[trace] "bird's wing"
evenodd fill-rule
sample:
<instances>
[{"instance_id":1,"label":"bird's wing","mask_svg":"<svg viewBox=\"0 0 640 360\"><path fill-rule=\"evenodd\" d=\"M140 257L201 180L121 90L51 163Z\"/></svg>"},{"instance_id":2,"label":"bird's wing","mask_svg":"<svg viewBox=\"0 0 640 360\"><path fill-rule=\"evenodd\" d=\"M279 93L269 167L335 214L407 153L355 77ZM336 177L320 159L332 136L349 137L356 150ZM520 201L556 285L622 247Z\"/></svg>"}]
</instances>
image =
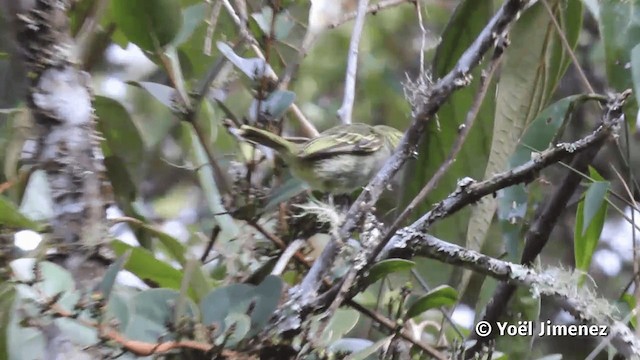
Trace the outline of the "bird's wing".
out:
<instances>
[{"instance_id":1,"label":"bird's wing","mask_svg":"<svg viewBox=\"0 0 640 360\"><path fill-rule=\"evenodd\" d=\"M330 129L324 132L318 137L306 143L297 155L302 158L315 158L347 153L359 153L363 154L377 151L383 144L383 140L381 136L372 130L370 126L362 124L352 124L348 125L338 126ZM349 131L345 131L345 127L348 127ZM330 135L333 139L327 139Z\"/></svg>"}]
</instances>

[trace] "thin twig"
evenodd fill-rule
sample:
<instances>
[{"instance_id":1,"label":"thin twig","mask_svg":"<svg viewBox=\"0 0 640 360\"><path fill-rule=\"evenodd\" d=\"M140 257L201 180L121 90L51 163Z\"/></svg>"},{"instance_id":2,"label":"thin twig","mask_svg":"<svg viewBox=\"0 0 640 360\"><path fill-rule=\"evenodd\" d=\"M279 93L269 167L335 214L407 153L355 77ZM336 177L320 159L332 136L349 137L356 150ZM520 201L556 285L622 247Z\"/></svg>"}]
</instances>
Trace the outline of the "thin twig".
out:
<instances>
[{"instance_id":1,"label":"thin twig","mask_svg":"<svg viewBox=\"0 0 640 360\"><path fill-rule=\"evenodd\" d=\"M289 244L289 245L286 249L281 255L278 261L270 274L279 276L282 274L291 258L295 256L299 249L303 247L305 243L302 239L298 239Z\"/></svg>"},{"instance_id":2,"label":"thin twig","mask_svg":"<svg viewBox=\"0 0 640 360\"><path fill-rule=\"evenodd\" d=\"M338 116L343 124L348 124L352 123L352 115L355 98L355 92L359 46L361 36L364 25L368 0L359 0L356 18L353 29L350 43L344 90L343 102L341 108L337 111Z\"/></svg>"},{"instance_id":3,"label":"thin twig","mask_svg":"<svg viewBox=\"0 0 640 360\"><path fill-rule=\"evenodd\" d=\"M217 225L215 225L212 230L206 247L202 254L200 259L201 263L206 263L206 262L208 255L213 247L221 231L221 227Z\"/></svg>"},{"instance_id":4,"label":"thin twig","mask_svg":"<svg viewBox=\"0 0 640 360\"><path fill-rule=\"evenodd\" d=\"M427 32L424 26L422 14L422 10L420 4L419 0L415 2L415 6L418 19L418 22L421 34L421 38L420 57L419 56L420 62L420 73L424 73L426 69L425 68L424 59L426 43Z\"/></svg>"},{"instance_id":5,"label":"thin twig","mask_svg":"<svg viewBox=\"0 0 640 360\"><path fill-rule=\"evenodd\" d=\"M374 14L381 10L393 7L400 5L404 3L411 3L416 0L382 0L375 4L368 6L366 10L367 13L372 13ZM358 11L348 13L338 21L329 25L328 24L328 28L335 28L357 17Z\"/></svg>"},{"instance_id":6,"label":"thin twig","mask_svg":"<svg viewBox=\"0 0 640 360\"><path fill-rule=\"evenodd\" d=\"M203 47L204 49L204 54L211 57L211 51L212 47L213 37L219 16L222 4L222 1L216 0L212 5L209 19L207 21L207 29ZM209 3L213 0L209 0L207 2Z\"/></svg>"}]
</instances>

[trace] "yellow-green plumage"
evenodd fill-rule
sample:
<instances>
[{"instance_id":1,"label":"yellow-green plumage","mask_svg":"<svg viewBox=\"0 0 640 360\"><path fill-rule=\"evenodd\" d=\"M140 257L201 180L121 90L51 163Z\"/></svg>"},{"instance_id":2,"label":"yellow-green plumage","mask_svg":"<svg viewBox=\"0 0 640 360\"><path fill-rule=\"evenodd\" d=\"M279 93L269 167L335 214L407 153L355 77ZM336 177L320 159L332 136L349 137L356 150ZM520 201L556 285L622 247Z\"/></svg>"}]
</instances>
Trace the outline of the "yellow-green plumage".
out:
<instances>
[{"instance_id":1,"label":"yellow-green plumage","mask_svg":"<svg viewBox=\"0 0 640 360\"><path fill-rule=\"evenodd\" d=\"M382 125L375 126L359 123L335 126L323 132L317 137L302 143L294 143L270 132L247 125L243 125L240 129L240 135L248 141L266 146L278 152L280 156L290 167L293 175L308 183L312 189L337 194L349 193L367 184L372 177L377 173L391 155L399 143L402 136L401 132L391 127Z\"/></svg>"}]
</instances>

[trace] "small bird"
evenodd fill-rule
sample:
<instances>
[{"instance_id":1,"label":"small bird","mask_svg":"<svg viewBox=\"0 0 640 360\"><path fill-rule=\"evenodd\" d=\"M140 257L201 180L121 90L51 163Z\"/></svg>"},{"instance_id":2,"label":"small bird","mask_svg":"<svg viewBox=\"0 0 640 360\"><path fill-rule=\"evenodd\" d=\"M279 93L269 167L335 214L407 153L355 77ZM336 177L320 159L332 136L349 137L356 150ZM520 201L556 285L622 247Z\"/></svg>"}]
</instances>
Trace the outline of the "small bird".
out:
<instances>
[{"instance_id":1,"label":"small bird","mask_svg":"<svg viewBox=\"0 0 640 360\"><path fill-rule=\"evenodd\" d=\"M243 124L239 129L238 134L247 141L265 146L275 150L290 168L293 175L307 183L311 189L334 194L348 194L367 184L372 177L378 172L397 147L402 137L403 133L392 127L381 125L373 126L362 123L354 123L333 127L321 133L316 137L301 143L295 143L271 132Z\"/></svg>"}]
</instances>

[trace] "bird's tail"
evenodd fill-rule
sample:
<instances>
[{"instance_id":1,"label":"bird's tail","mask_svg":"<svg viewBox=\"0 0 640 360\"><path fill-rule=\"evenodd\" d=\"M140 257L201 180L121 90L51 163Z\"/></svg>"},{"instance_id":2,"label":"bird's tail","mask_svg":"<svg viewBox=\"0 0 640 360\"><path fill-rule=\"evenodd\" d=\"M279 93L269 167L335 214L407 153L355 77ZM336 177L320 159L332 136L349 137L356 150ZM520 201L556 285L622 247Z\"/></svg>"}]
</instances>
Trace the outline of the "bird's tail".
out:
<instances>
[{"instance_id":1,"label":"bird's tail","mask_svg":"<svg viewBox=\"0 0 640 360\"><path fill-rule=\"evenodd\" d=\"M268 131L260 129L247 125L242 125L239 130L239 135L246 140L252 143L262 145L270 148L285 156L296 154L297 146L294 142L289 141L278 135Z\"/></svg>"}]
</instances>

